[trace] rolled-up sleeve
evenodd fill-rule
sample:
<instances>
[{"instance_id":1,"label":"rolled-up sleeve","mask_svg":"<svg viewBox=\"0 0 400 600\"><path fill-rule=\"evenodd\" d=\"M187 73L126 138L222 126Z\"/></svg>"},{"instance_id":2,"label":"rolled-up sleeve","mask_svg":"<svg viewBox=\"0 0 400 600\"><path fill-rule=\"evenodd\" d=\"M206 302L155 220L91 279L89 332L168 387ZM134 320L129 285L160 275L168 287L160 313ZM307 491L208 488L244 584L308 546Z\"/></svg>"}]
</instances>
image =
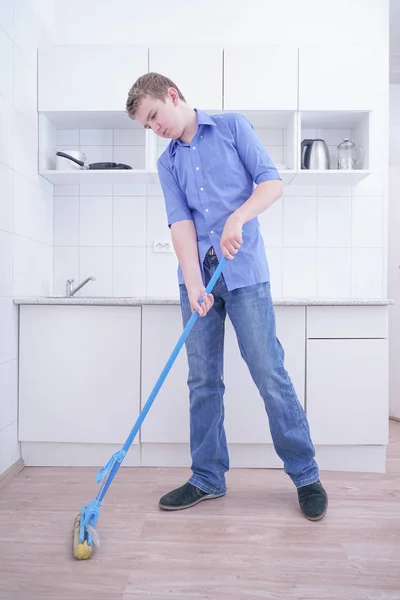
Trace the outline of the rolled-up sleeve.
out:
<instances>
[{"instance_id":1,"label":"rolled-up sleeve","mask_svg":"<svg viewBox=\"0 0 400 600\"><path fill-rule=\"evenodd\" d=\"M265 181L274 180L281 180L280 175L267 151L263 146L261 141L254 131L252 124L242 115L236 114L234 119L231 123L231 129L235 140L238 153L245 166L252 177L255 184L259 184Z\"/></svg>"},{"instance_id":2,"label":"rolled-up sleeve","mask_svg":"<svg viewBox=\"0 0 400 600\"><path fill-rule=\"evenodd\" d=\"M164 164L160 157L157 162L157 166L160 182L164 196L169 228L173 223L184 220L194 220L190 209L188 205L186 197L179 186L170 168Z\"/></svg>"}]
</instances>

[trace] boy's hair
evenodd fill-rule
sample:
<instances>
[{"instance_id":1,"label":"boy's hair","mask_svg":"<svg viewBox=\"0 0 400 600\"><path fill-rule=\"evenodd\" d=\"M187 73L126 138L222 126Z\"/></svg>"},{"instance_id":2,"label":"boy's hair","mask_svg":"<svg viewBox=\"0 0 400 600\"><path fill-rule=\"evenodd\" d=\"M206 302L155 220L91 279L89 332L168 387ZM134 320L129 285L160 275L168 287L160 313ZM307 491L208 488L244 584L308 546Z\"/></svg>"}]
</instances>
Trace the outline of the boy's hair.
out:
<instances>
[{"instance_id":1,"label":"boy's hair","mask_svg":"<svg viewBox=\"0 0 400 600\"><path fill-rule=\"evenodd\" d=\"M141 102L147 95L164 101L170 87L172 87L176 89L181 100L187 102L179 89L171 79L158 73L150 72L139 77L129 90L128 97L126 104L126 109L129 116L133 119L135 118L135 114Z\"/></svg>"}]
</instances>

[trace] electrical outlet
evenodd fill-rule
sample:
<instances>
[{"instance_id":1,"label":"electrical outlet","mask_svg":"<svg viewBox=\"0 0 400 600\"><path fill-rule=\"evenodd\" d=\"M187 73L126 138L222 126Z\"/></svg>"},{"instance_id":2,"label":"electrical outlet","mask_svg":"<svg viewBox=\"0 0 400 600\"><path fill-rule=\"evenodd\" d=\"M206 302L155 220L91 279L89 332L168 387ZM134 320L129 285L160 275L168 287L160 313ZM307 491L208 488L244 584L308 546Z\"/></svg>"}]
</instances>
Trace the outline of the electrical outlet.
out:
<instances>
[{"instance_id":1,"label":"electrical outlet","mask_svg":"<svg viewBox=\"0 0 400 600\"><path fill-rule=\"evenodd\" d=\"M173 247L171 242L167 241L157 241L159 240L153 242L153 251L159 253L172 253L173 251Z\"/></svg>"}]
</instances>

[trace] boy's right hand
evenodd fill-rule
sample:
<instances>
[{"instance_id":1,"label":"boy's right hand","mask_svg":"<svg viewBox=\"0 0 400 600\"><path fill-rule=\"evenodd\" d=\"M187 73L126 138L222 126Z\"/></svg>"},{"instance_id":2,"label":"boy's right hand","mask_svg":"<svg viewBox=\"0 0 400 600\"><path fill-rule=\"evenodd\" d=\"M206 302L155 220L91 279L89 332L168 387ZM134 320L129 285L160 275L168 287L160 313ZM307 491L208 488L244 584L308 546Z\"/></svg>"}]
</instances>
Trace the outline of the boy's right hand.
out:
<instances>
[{"instance_id":1,"label":"boy's right hand","mask_svg":"<svg viewBox=\"0 0 400 600\"><path fill-rule=\"evenodd\" d=\"M214 298L212 294L205 294L205 287L200 288L196 287L197 288L188 288L188 296L190 304L192 311L197 311L200 317L204 317L207 313L212 307L214 303ZM199 302L200 298L204 298L203 299L202 303Z\"/></svg>"}]
</instances>

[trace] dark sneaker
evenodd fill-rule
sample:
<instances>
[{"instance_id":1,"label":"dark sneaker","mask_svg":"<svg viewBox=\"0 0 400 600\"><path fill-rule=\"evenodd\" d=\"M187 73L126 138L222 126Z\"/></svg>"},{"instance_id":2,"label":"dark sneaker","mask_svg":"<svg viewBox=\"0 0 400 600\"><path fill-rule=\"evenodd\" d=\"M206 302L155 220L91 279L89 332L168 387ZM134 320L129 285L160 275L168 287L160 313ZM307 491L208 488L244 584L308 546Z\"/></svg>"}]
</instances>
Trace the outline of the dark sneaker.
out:
<instances>
[{"instance_id":1,"label":"dark sneaker","mask_svg":"<svg viewBox=\"0 0 400 600\"><path fill-rule=\"evenodd\" d=\"M321 519L325 516L327 508L328 502L327 494L320 481L316 481L318 482L297 488L299 504L302 511L306 518L313 521Z\"/></svg>"},{"instance_id":2,"label":"dark sneaker","mask_svg":"<svg viewBox=\"0 0 400 600\"><path fill-rule=\"evenodd\" d=\"M225 493L219 494L210 494L187 482L182 486L168 493L161 498L159 502L160 508L166 510L179 510L191 507L204 500L206 500L220 497L225 495Z\"/></svg>"}]
</instances>

